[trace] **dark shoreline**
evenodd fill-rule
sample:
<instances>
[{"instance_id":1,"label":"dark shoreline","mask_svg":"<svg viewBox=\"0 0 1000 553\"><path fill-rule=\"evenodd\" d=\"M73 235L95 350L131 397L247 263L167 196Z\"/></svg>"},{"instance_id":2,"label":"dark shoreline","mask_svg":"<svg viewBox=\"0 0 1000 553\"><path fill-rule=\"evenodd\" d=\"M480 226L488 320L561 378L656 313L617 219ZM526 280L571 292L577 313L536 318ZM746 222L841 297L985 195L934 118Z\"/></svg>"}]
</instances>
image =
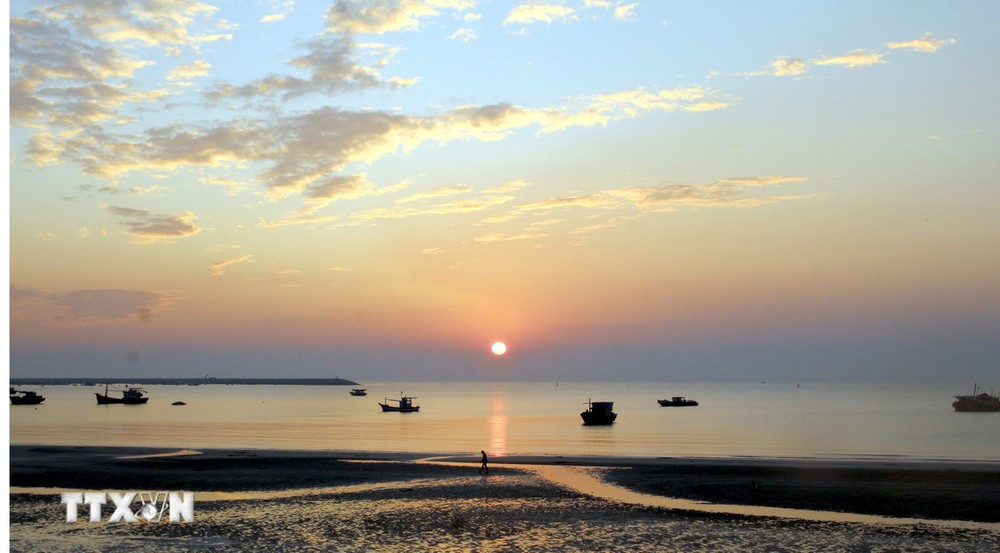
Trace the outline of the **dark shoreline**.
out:
<instances>
[{"instance_id":1,"label":"dark shoreline","mask_svg":"<svg viewBox=\"0 0 1000 553\"><path fill-rule=\"evenodd\" d=\"M1000 463L836 461L760 459L690 459L527 456L493 458L494 474L524 474L516 465L572 465L599 467L605 481L643 493L717 503L745 504L916 518L1000 522ZM10 445L10 485L14 488L121 489L172 489L190 491L257 491L314 488L406 480L477 477L478 456L438 457L449 464L414 462L432 455L404 453L260 450L250 449L200 449L199 454L122 459L127 456L160 455L178 450L163 448L91 447Z\"/></svg>"},{"instance_id":2,"label":"dark shoreline","mask_svg":"<svg viewBox=\"0 0 1000 553\"><path fill-rule=\"evenodd\" d=\"M357 382L340 378L218 378L214 377L202 378L157 378L137 377L87 378L72 377L70 378L10 378L10 386L41 386L50 385L55 386L76 385L119 384L148 385L295 385L324 386L358 386Z\"/></svg>"}]
</instances>

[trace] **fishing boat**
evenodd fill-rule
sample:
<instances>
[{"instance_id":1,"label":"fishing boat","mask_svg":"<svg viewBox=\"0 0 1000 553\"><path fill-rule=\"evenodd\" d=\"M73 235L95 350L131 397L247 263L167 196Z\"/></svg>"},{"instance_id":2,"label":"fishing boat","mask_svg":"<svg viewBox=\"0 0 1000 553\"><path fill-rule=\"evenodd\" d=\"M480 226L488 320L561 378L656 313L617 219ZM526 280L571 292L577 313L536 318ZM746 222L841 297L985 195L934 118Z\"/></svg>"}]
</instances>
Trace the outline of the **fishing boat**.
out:
<instances>
[{"instance_id":1,"label":"fishing boat","mask_svg":"<svg viewBox=\"0 0 1000 553\"><path fill-rule=\"evenodd\" d=\"M588 409L580 414L583 420L583 425L610 425L616 420L617 414L613 412L613 402L593 402L589 400L585 405L588 405Z\"/></svg>"},{"instance_id":2,"label":"fishing boat","mask_svg":"<svg viewBox=\"0 0 1000 553\"><path fill-rule=\"evenodd\" d=\"M120 404L137 405L147 403L149 398L144 396L144 392L141 388L128 387L122 391L122 398L108 396L108 384L106 384L105 394L95 393L98 405L113 404Z\"/></svg>"},{"instance_id":3,"label":"fishing boat","mask_svg":"<svg viewBox=\"0 0 1000 553\"><path fill-rule=\"evenodd\" d=\"M995 412L1000 411L1000 394L990 394L978 391L978 386L974 383L974 390L972 395L966 395L954 396L957 400L952 404L955 411L966 412Z\"/></svg>"},{"instance_id":4,"label":"fishing boat","mask_svg":"<svg viewBox=\"0 0 1000 553\"><path fill-rule=\"evenodd\" d=\"M384 399L385 403L379 403L384 413L385 412L415 412L419 411L420 405L414 405L412 400L417 399L412 396L403 396L398 400L390 400L387 398ZM396 403L394 405L390 404L390 402Z\"/></svg>"},{"instance_id":5,"label":"fishing boat","mask_svg":"<svg viewBox=\"0 0 1000 553\"><path fill-rule=\"evenodd\" d=\"M349 391L351 396L366 396L367 394L367 390L363 388L354 388Z\"/></svg>"},{"instance_id":6,"label":"fishing boat","mask_svg":"<svg viewBox=\"0 0 1000 553\"><path fill-rule=\"evenodd\" d=\"M10 391L10 400L12 405L36 405L42 403L45 399L44 397L33 391L25 390L17 390L11 386Z\"/></svg>"},{"instance_id":7,"label":"fishing boat","mask_svg":"<svg viewBox=\"0 0 1000 553\"><path fill-rule=\"evenodd\" d=\"M698 406L698 402L694 400L689 400L682 396L673 396L670 400L664 399L658 399L657 401L660 406L669 407L675 407Z\"/></svg>"}]
</instances>

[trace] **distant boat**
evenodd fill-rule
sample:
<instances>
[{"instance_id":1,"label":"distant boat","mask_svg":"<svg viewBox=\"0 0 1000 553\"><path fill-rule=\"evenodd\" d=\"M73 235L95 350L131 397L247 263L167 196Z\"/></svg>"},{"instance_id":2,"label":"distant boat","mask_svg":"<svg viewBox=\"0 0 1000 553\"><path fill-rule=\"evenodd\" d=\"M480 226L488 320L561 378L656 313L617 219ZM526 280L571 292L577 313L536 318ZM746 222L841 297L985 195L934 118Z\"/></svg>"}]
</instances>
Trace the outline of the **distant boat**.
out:
<instances>
[{"instance_id":1,"label":"distant boat","mask_svg":"<svg viewBox=\"0 0 1000 553\"><path fill-rule=\"evenodd\" d=\"M176 401L171 404L174 406L183 406L187 405L185 402L181 401Z\"/></svg>"},{"instance_id":2,"label":"distant boat","mask_svg":"<svg viewBox=\"0 0 1000 553\"><path fill-rule=\"evenodd\" d=\"M955 411L964 412L995 412L1000 411L1000 395L996 394L988 394L984 392L980 393L977 385L974 384L974 390L972 395L953 396L958 400L952 404Z\"/></svg>"},{"instance_id":3,"label":"distant boat","mask_svg":"<svg viewBox=\"0 0 1000 553\"><path fill-rule=\"evenodd\" d=\"M412 400L417 398L410 396L401 396L401 400L389 400L385 398L385 403L379 403L384 413L385 412L415 412L419 411L420 406L416 405L413 405ZM394 402L396 405L390 405L390 402Z\"/></svg>"},{"instance_id":4,"label":"distant boat","mask_svg":"<svg viewBox=\"0 0 1000 553\"><path fill-rule=\"evenodd\" d=\"M149 398L144 396L144 391L139 388L128 387L122 392L122 398L110 397L108 394L108 384L106 384L105 394L95 393L98 405L111 404L120 404L137 405L147 403Z\"/></svg>"},{"instance_id":5,"label":"distant boat","mask_svg":"<svg viewBox=\"0 0 1000 553\"><path fill-rule=\"evenodd\" d=\"M580 414L584 422L583 425L610 425L616 420L617 414L613 412L613 402L593 402L589 401L584 405L588 405L588 409Z\"/></svg>"},{"instance_id":6,"label":"distant boat","mask_svg":"<svg viewBox=\"0 0 1000 553\"><path fill-rule=\"evenodd\" d=\"M362 388L354 388L349 391L351 396L366 396L367 394L367 390Z\"/></svg>"},{"instance_id":7,"label":"distant boat","mask_svg":"<svg viewBox=\"0 0 1000 553\"><path fill-rule=\"evenodd\" d=\"M669 400L665 399L661 399L657 400L660 406L669 407L675 407L698 406L699 404L698 402L693 400L689 400L682 396L674 396Z\"/></svg>"},{"instance_id":8,"label":"distant boat","mask_svg":"<svg viewBox=\"0 0 1000 553\"><path fill-rule=\"evenodd\" d=\"M10 400L12 405L36 405L42 403L45 399L45 398L33 391L23 390L17 390L11 386L10 391Z\"/></svg>"}]
</instances>

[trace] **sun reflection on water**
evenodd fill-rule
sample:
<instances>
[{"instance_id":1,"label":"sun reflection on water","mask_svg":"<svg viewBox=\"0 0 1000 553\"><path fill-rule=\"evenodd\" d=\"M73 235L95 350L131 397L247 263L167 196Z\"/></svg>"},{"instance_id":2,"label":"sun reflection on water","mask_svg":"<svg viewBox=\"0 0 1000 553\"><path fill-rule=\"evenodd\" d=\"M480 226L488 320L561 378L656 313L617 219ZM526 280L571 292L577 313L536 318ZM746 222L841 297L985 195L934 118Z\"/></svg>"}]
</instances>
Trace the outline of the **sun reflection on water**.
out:
<instances>
[{"instance_id":1,"label":"sun reflection on water","mask_svg":"<svg viewBox=\"0 0 1000 553\"><path fill-rule=\"evenodd\" d=\"M490 453L495 456L505 456L508 452L508 424L506 391L501 389L495 390L491 393L490 407L490 415L488 421L490 433Z\"/></svg>"}]
</instances>

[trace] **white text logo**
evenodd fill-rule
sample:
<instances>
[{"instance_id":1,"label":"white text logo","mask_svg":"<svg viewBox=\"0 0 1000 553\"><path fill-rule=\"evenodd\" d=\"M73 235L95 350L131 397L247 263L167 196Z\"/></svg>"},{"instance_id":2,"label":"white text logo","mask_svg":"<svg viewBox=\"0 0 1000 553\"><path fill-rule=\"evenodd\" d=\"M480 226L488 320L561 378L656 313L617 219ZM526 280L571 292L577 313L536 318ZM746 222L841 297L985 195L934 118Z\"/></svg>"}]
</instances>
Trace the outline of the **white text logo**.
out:
<instances>
[{"instance_id":1,"label":"white text logo","mask_svg":"<svg viewBox=\"0 0 1000 553\"><path fill-rule=\"evenodd\" d=\"M174 523L182 521L194 522L194 494L189 492L76 492L62 494L62 503L66 504L66 522L77 522L79 506L89 505L89 522L100 522L102 518L102 506L110 502L115 508L107 522L136 522L140 520L158 523L167 512L169 522Z\"/></svg>"}]
</instances>

